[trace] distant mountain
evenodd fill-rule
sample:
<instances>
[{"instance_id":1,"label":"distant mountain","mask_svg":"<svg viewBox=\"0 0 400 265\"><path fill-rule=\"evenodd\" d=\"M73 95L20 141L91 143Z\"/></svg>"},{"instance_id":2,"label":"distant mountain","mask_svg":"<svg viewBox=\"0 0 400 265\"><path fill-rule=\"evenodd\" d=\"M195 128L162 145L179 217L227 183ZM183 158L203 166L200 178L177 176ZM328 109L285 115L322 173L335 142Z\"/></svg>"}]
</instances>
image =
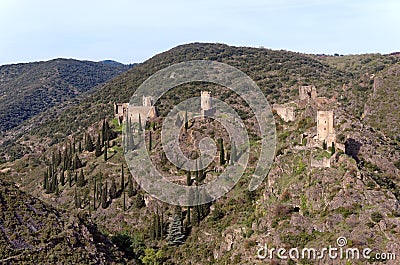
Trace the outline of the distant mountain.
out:
<instances>
[{"instance_id":1,"label":"distant mountain","mask_svg":"<svg viewBox=\"0 0 400 265\"><path fill-rule=\"evenodd\" d=\"M98 85L103 83L121 73L129 69L131 66L115 63L106 63L85 61L81 61L70 59L56 59L48 61L7 65L0 66L0 132L6 131L19 125L26 120L46 111L50 108L74 98Z\"/></svg>"},{"instance_id":2,"label":"distant mountain","mask_svg":"<svg viewBox=\"0 0 400 265\"><path fill-rule=\"evenodd\" d=\"M127 65L121 63L113 60L104 60L99 62L102 63L106 65L117 67L122 67ZM133 64L129 64L128 66L133 66L136 65L135 63Z\"/></svg>"}]
</instances>

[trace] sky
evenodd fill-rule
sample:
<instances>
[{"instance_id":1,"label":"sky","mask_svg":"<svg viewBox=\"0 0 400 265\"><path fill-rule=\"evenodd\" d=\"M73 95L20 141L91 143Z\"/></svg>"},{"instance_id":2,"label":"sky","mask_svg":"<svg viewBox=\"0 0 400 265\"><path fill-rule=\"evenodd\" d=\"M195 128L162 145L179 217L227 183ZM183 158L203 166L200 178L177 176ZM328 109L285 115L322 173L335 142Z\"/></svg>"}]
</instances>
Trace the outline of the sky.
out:
<instances>
[{"instance_id":1,"label":"sky","mask_svg":"<svg viewBox=\"0 0 400 265\"><path fill-rule=\"evenodd\" d=\"M238 46L262 47L308 53L331 54L388 53L400 51L400 0L275 0L248 0L244 1L232 0L204 0L200 1L182 0L112 0L71 0L67 1L53 0L0 0L0 65L23 62L42 61L60 57L96 61L110 59L125 63L142 62L158 53L168 50L178 45L193 42L215 42Z\"/></svg>"}]
</instances>

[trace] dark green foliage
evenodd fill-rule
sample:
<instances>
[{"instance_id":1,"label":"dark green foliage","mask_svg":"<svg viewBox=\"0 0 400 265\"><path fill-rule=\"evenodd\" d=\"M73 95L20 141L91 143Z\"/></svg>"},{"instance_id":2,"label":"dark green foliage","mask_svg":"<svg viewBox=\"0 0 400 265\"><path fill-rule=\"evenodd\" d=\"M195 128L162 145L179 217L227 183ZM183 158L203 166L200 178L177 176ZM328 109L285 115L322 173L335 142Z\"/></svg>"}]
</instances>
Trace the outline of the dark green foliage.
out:
<instances>
[{"instance_id":1,"label":"dark green foliage","mask_svg":"<svg viewBox=\"0 0 400 265\"><path fill-rule=\"evenodd\" d=\"M74 197L75 208L81 208L81 200L80 196L79 191L78 192L75 186Z\"/></svg>"},{"instance_id":2,"label":"dark green foliage","mask_svg":"<svg viewBox=\"0 0 400 265\"><path fill-rule=\"evenodd\" d=\"M191 186L192 184L191 175L191 171L187 171L187 175L186 184L187 186Z\"/></svg>"},{"instance_id":3,"label":"dark green foliage","mask_svg":"<svg viewBox=\"0 0 400 265\"><path fill-rule=\"evenodd\" d=\"M4 131L17 126L29 119L47 111L63 102L70 101L98 85L116 76L129 68L123 65L116 67L107 66L98 62L80 61L69 59L57 59L48 61L23 64L5 65L0 68L0 79L5 80L2 83L3 90L8 92L2 100L0 108L0 131ZM18 82L13 81L18 75ZM27 108L27 101L29 105Z\"/></svg>"},{"instance_id":4,"label":"dark green foliage","mask_svg":"<svg viewBox=\"0 0 400 265\"><path fill-rule=\"evenodd\" d=\"M378 212L375 212L371 213L371 220L376 223L379 223L383 218L382 214Z\"/></svg>"},{"instance_id":5,"label":"dark green foliage","mask_svg":"<svg viewBox=\"0 0 400 265\"><path fill-rule=\"evenodd\" d=\"M138 209L143 208L145 206L145 202L142 194L138 193L135 198L134 201L134 207Z\"/></svg>"},{"instance_id":6,"label":"dark green foliage","mask_svg":"<svg viewBox=\"0 0 400 265\"><path fill-rule=\"evenodd\" d=\"M400 170L400 160L399 160L395 162L394 163L394 164L396 167L397 168Z\"/></svg>"},{"instance_id":7,"label":"dark green foliage","mask_svg":"<svg viewBox=\"0 0 400 265\"><path fill-rule=\"evenodd\" d=\"M69 186L70 187L72 187L72 174L70 170L67 170L67 175Z\"/></svg>"},{"instance_id":8,"label":"dark green foliage","mask_svg":"<svg viewBox=\"0 0 400 265\"><path fill-rule=\"evenodd\" d=\"M44 174L43 187L44 190L46 190L48 186L48 173L47 170Z\"/></svg>"},{"instance_id":9,"label":"dark green foliage","mask_svg":"<svg viewBox=\"0 0 400 265\"><path fill-rule=\"evenodd\" d=\"M334 155L336 151L334 142L333 141L330 150L331 148L331 155Z\"/></svg>"},{"instance_id":10,"label":"dark green foliage","mask_svg":"<svg viewBox=\"0 0 400 265\"><path fill-rule=\"evenodd\" d=\"M95 154L96 157L100 157L103 153L102 151L102 147L101 142L100 135L99 133L97 139L96 143Z\"/></svg>"},{"instance_id":11,"label":"dark green foliage","mask_svg":"<svg viewBox=\"0 0 400 265\"><path fill-rule=\"evenodd\" d=\"M95 145L94 147L93 141L90 135L88 133L86 136L86 141L85 150L89 152L93 152L95 149Z\"/></svg>"},{"instance_id":12,"label":"dark green foliage","mask_svg":"<svg viewBox=\"0 0 400 265\"><path fill-rule=\"evenodd\" d=\"M149 131L149 135L148 150L151 151L152 149L152 131Z\"/></svg>"},{"instance_id":13,"label":"dark green foliage","mask_svg":"<svg viewBox=\"0 0 400 265\"><path fill-rule=\"evenodd\" d=\"M136 195L137 193L137 191L134 186L133 183L132 177L128 177L128 188L127 186L128 192L128 196L131 197Z\"/></svg>"},{"instance_id":14,"label":"dark green foliage","mask_svg":"<svg viewBox=\"0 0 400 265\"><path fill-rule=\"evenodd\" d=\"M327 144L325 140L323 142L323 146L322 146L324 150L327 150Z\"/></svg>"},{"instance_id":15,"label":"dark green foliage","mask_svg":"<svg viewBox=\"0 0 400 265\"><path fill-rule=\"evenodd\" d=\"M237 151L235 142L232 142L232 145L230 155L230 164L233 164L237 162Z\"/></svg>"},{"instance_id":16,"label":"dark green foliage","mask_svg":"<svg viewBox=\"0 0 400 265\"><path fill-rule=\"evenodd\" d=\"M95 211L97 207L96 205L97 189L97 180L95 177L94 181L93 190L93 208Z\"/></svg>"},{"instance_id":17,"label":"dark green foliage","mask_svg":"<svg viewBox=\"0 0 400 265\"><path fill-rule=\"evenodd\" d=\"M183 122L179 114L178 114L176 118L175 125L177 127L181 128L182 124L183 124Z\"/></svg>"},{"instance_id":18,"label":"dark green foliage","mask_svg":"<svg viewBox=\"0 0 400 265\"><path fill-rule=\"evenodd\" d=\"M157 213L153 214L153 219L150 231L150 237L154 240L162 240L163 236L163 230L164 228L163 221L157 210Z\"/></svg>"},{"instance_id":19,"label":"dark green foliage","mask_svg":"<svg viewBox=\"0 0 400 265\"><path fill-rule=\"evenodd\" d=\"M63 169L60 173L60 183L63 187L65 184L65 180L64 171Z\"/></svg>"},{"instance_id":20,"label":"dark green foliage","mask_svg":"<svg viewBox=\"0 0 400 265\"><path fill-rule=\"evenodd\" d=\"M112 242L117 246L119 250L123 252L125 256L129 259L140 259L138 258L144 254L144 252L145 246L143 236L139 234L135 234L132 238L128 233L123 232L111 237Z\"/></svg>"},{"instance_id":21,"label":"dark green foliage","mask_svg":"<svg viewBox=\"0 0 400 265\"><path fill-rule=\"evenodd\" d=\"M225 160L225 153L224 149L223 140L224 139L220 138L218 140L218 148L220 153L220 157L219 159L220 165L224 165L226 161Z\"/></svg>"},{"instance_id":22,"label":"dark green foliage","mask_svg":"<svg viewBox=\"0 0 400 265\"><path fill-rule=\"evenodd\" d=\"M106 184L103 188L101 194L101 205L103 209L106 209L108 207L107 196L107 182Z\"/></svg>"},{"instance_id":23,"label":"dark green foliage","mask_svg":"<svg viewBox=\"0 0 400 265\"><path fill-rule=\"evenodd\" d=\"M173 219L169 226L167 238L169 246L170 245L172 245L177 246L183 244L185 236L182 231L181 218L180 214L179 213L175 213L173 217Z\"/></svg>"},{"instance_id":24,"label":"dark green foliage","mask_svg":"<svg viewBox=\"0 0 400 265\"><path fill-rule=\"evenodd\" d=\"M76 182L77 187L81 187L85 186L86 182L84 176L83 170L81 168L80 173L78 177L77 182L77 184Z\"/></svg>"},{"instance_id":25,"label":"dark green foliage","mask_svg":"<svg viewBox=\"0 0 400 265\"><path fill-rule=\"evenodd\" d=\"M143 129L142 126L141 116L139 112L138 121L138 127L139 133L142 132Z\"/></svg>"},{"instance_id":26,"label":"dark green foliage","mask_svg":"<svg viewBox=\"0 0 400 265\"><path fill-rule=\"evenodd\" d=\"M104 147L104 161L107 161L108 157L108 141L106 141Z\"/></svg>"},{"instance_id":27,"label":"dark green foliage","mask_svg":"<svg viewBox=\"0 0 400 265\"><path fill-rule=\"evenodd\" d=\"M82 145L80 140L78 143L78 153L82 153Z\"/></svg>"},{"instance_id":28,"label":"dark green foliage","mask_svg":"<svg viewBox=\"0 0 400 265\"><path fill-rule=\"evenodd\" d=\"M121 168L121 189L120 187L121 191L124 191L125 189L125 184L124 171L124 167L122 163Z\"/></svg>"},{"instance_id":29,"label":"dark green foliage","mask_svg":"<svg viewBox=\"0 0 400 265\"><path fill-rule=\"evenodd\" d=\"M73 161L73 170L75 170L81 168L83 165L78 155L78 154L75 153Z\"/></svg>"},{"instance_id":30,"label":"dark green foliage","mask_svg":"<svg viewBox=\"0 0 400 265\"><path fill-rule=\"evenodd\" d=\"M185 111L184 122L185 132L187 132L188 128L188 121L187 110Z\"/></svg>"},{"instance_id":31,"label":"dark green foliage","mask_svg":"<svg viewBox=\"0 0 400 265\"><path fill-rule=\"evenodd\" d=\"M110 199L112 200L116 198L117 198L117 188L116 183L114 178L113 177L112 182L109 192Z\"/></svg>"}]
</instances>

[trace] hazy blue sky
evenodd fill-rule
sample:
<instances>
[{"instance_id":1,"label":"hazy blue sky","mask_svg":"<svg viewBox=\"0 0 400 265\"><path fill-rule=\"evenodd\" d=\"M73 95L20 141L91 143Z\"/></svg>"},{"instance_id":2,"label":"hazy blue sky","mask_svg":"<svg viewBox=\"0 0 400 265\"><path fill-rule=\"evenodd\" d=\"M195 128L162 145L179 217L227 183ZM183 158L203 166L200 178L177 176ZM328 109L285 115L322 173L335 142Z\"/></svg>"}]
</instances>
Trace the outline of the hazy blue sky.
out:
<instances>
[{"instance_id":1,"label":"hazy blue sky","mask_svg":"<svg viewBox=\"0 0 400 265\"><path fill-rule=\"evenodd\" d=\"M0 0L0 64L45 60L60 57L94 60L113 59L124 63L141 62L154 55L180 44L192 42L217 42L240 46L262 46L274 49L283 49L308 53L347 54L375 52L388 53L400 50L400 0L310 0L306 1L296 0L270 1L271 0L222 1L196 0L198 1L160 0L79 0L60 1L54 0Z\"/></svg>"}]
</instances>

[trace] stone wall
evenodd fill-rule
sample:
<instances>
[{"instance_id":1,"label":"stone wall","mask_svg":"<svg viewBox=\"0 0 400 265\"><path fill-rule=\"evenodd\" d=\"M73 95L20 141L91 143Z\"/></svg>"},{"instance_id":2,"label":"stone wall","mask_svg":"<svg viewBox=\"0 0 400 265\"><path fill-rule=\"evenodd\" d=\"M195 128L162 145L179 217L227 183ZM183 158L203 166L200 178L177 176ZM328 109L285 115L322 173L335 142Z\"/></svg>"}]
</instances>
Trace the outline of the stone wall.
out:
<instances>
[{"instance_id":1,"label":"stone wall","mask_svg":"<svg viewBox=\"0 0 400 265\"><path fill-rule=\"evenodd\" d=\"M273 110L286 122L293 121L295 120L295 108L291 106L287 106L278 104L274 104L273 106Z\"/></svg>"},{"instance_id":2,"label":"stone wall","mask_svg":"<svg viewBox=\"0 0 400 265\"><path fill-rule=\"evenodd\" d=\"M322 142L325 141L329 147L335 140L334 124L333 117L333 111L317 111L317 139Z\"/></svg>"}]
</instances>

